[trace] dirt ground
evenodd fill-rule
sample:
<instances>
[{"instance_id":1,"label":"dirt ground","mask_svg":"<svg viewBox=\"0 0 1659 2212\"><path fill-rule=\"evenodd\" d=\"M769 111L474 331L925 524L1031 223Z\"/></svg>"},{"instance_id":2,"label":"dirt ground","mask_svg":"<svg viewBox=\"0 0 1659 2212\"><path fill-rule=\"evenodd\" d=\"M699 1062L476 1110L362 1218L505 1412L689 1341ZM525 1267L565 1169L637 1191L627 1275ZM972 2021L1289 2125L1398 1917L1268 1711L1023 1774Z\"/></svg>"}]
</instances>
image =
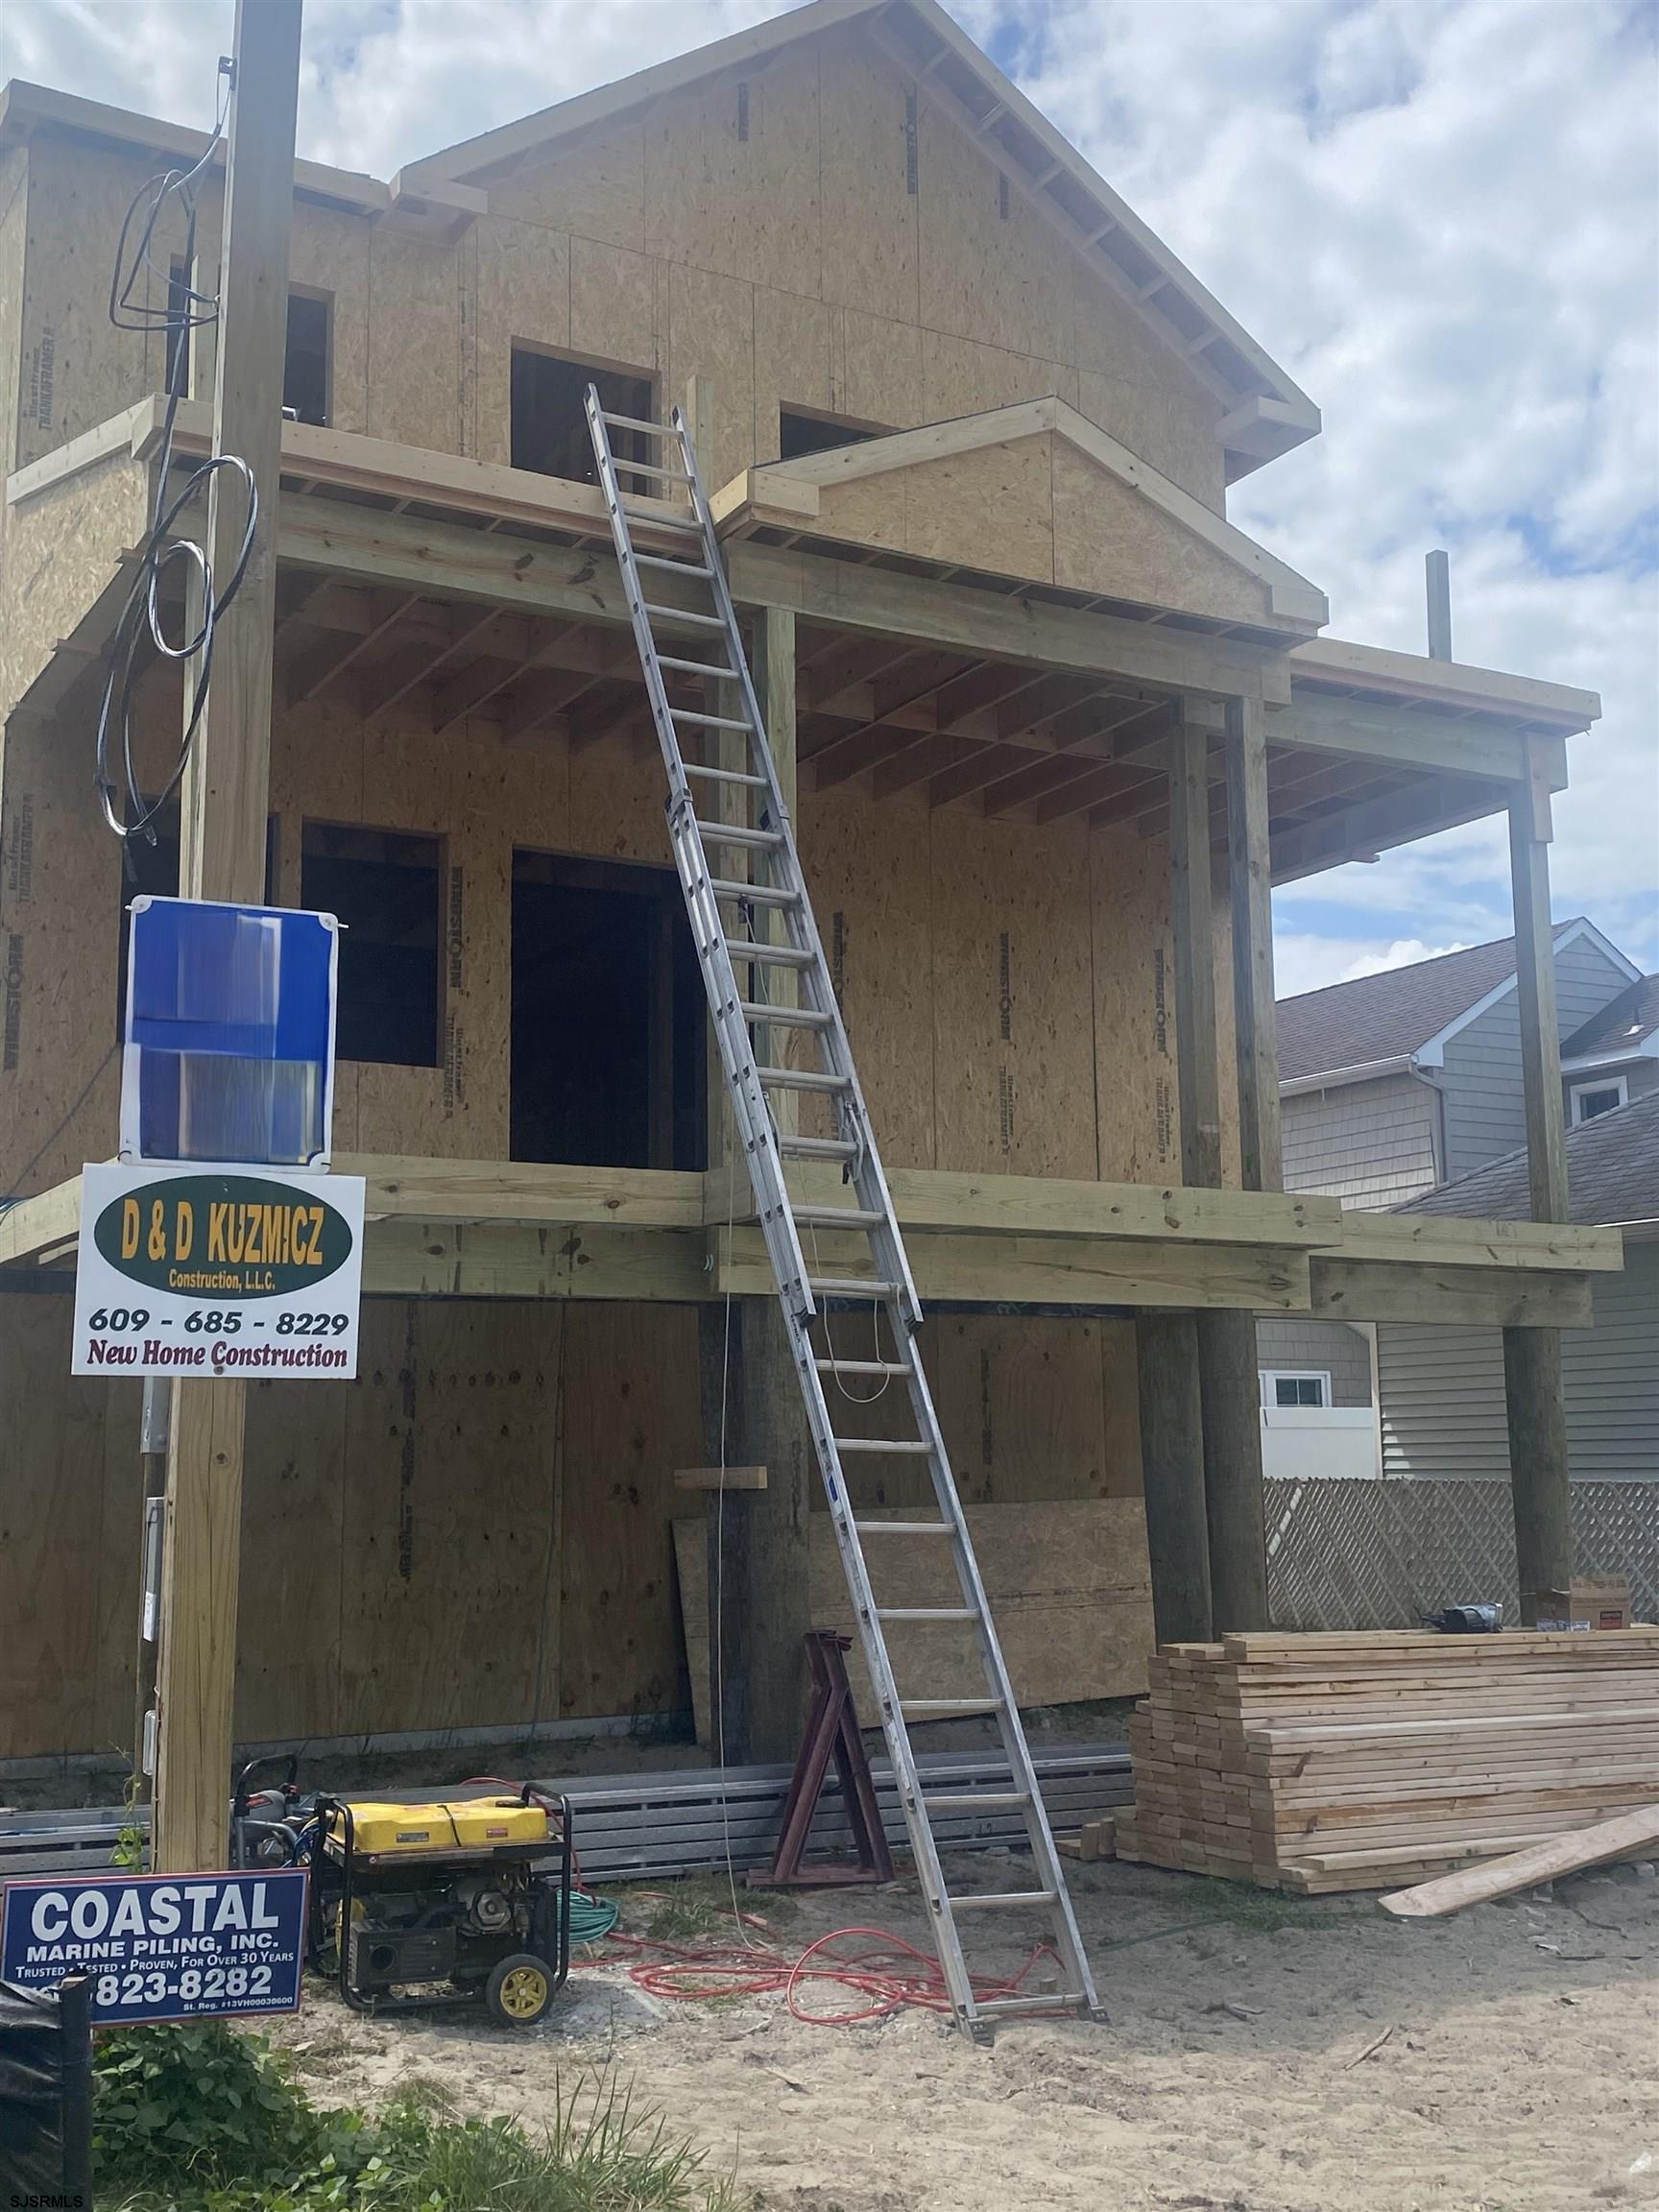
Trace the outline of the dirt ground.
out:
<instances>
[{"instance_id":1,"label":"dirt ground","mask_svg":"<svg viewBox=\"0 0 1659 2212\"><path fill-rule=\"evenodd\" d=\"M1029 2021L1004 2026L987 2050L916 2011L853 2030L807 2026L789 2018L779 1997L666 2004L638 1990L614 1952L579 1964L560 2008L539 2031L497 2032L473 2012L377 2022L349 2013L325 1989L282 2033L322 2100L377 2102L411 2092L459 2112L508 2112L533 2126L558 2080L626 2082L768 2212L1035 2212L1045 2207L1190 2208L1190 2212L1552 2212L1601 2204L1659 2207L1659 1878L1649 1865L1576 1876L1549 1894L1478 1908L1440 1922L1395 1922L1367 1898L1300 1901L1112 1862L1073 1868L1073 1889L1111 2022ZM913 1887L885 1893L813 1893L761 1910L777 1943L794 1952L826 1931L861 1920L926 1941ZM674 1920L709 1921L723 1886L705 1881L622 1895L626 1926L641 1931L672 1895ZM981 1916L975 1965L1008 1972L1029 1943L1013 1914ZM954 1887L998 1888L1027 1882L1029 1864L988 1853L956 1864Z\"/></svg>"}]
</instances>

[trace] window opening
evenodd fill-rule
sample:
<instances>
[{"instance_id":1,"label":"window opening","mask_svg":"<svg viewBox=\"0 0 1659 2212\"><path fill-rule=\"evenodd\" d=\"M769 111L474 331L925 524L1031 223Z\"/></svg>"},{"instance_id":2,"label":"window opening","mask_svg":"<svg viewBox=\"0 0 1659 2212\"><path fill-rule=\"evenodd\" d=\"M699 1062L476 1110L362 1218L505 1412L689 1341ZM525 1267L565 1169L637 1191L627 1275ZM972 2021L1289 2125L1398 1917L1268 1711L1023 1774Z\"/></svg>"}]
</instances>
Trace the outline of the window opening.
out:
<instances>
[{"instance_id":1,"label":"window opening","mask_svg":"<svg viewBox=\"0 0 1659 2212\"><path fill-rule=\"evenodd\" d=\"M862 444L888 432L800 409L784 407L780 410L780 459L786 460L848 445Z\"/></svg>"},{"instance_id":2,"label":"window opening","mask_svg":"<svg viewBox=\"0 0 1659 2212\"><path fill-rule=\"evenodd\" d=\"M301 906L335 914L344 926L339 941L337 1056L344 1060L408 1066L435 1066L439 1063L442 840L435 836L306 822L301 834Z\"/></svg>"},{"instance_id":3,"label":"window opening","mask_svg":"<svg viewBox=\"0 0 1659 2212\"><path fill-rule=\"evenodd\" d=\"M331 302L324 296L291 290L288 301L282 401L283 409L300 421L325 428L329 419Z\"/></svg>"},{"instance_id":4,"label":"window opening","mask_svg":"<svg viewBox=\"0 0 1659 2212\"><path fill-rule=\"evenodd\" d=\"M519 851L514 860L511 974L511 1154L517 1161L700 1170L707 1157L704 1073L705 997L677 877L671 870Z\"/></svg>"},{"instance_id":5,"label":"window opening","mask_svg":"<svg viewBox=\"0 0 1659 2212\"><path fill-rule=\"evenodd\" d=\"M653 379L648 375L597 369L577 360L517 344L512 349L510 397L511 466L570 481L596 483L597 475L585 406L587 388L595 384L604 410L646 421L655 421ZM642 432L615 430L611 445L618 461L661 462L656 442ZM670 489L658 477L633 477L622 488L641 495L661 496Z\"/></svg>"}]
</instances>

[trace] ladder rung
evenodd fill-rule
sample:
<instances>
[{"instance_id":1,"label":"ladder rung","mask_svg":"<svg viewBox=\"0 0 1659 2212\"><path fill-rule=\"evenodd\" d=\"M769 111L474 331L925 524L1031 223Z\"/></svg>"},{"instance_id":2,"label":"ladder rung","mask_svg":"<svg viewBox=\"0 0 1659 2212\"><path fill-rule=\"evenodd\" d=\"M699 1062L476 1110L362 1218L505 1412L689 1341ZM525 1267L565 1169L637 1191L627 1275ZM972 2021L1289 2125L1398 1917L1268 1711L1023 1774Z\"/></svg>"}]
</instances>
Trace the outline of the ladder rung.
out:
<instances>
[{"instance_id":1,"label":"ladder rung","mask_svg":"<svg viewBox=\"0 0 1659 2212\"><path fill-rule=\"evenodd\" d=\"M757 830L738 825L730 825L694 816L695 823L707 842L763 849L776 849L784 842L781 832Z\"/></svg>"},{"instance_id":2,"label":"ladder rung","mask_svg":"<svg viewBox=\"0 0 1659 2212\"><path fill-rule=\"evenodd\" d=\"M641 608L646 614L694 627L724 631L726 626L724 615L714 615L641 601Z\"/></svg>"},{"instance_id":3,"label":"ladder rung","mask_svg":"<svg viewBox=\"0 0 1659 2212\"><path fill-rule=\"evenodd\" d=\"M851 1140L819 1138L780 1133L777 1140L780 1152L786 1157L850 1161L857 1158L859 1146ZM819 1361L820 1365L838 1365L851 1369L857 1363ZM887 1363L870 1363L870 1371L882 1371ZM908 1371L894 1364L892 1372Z\"/></svg>"},{"instance_id":4,"label":"ladder rung","mask_svg":"<svg viewBox=\"0 0 1659 2212\"><path fill-rule=\"evenodd\" d=\"M601 420L608 425L642 431L655 436L666 438L676 437L677 433L674 425L652 421L617 413L600 410Z\"/></svg>"},{"instance_id":5,"label":"ladder rung","mask_svg":"<svg viewBox=\"0 0 1659 2212\"><path fill-rule=\"evenodd\" d=\"M805 970L816 964L816 954L807 949L752 940L724 938L724 943L734 963L740 961L751 962L757 965ZM775 833L758 832L778 842Z\"/></svg>"},{"instance_id":6,"label":"ladder rung","mask_svg":"<svg viewBox=\"0 0 1659 2212\"><path fill-rule=\"evenodd\" d=\"M884 1225L888 1216L878 1211L843 1208L804 1206L794 1209L796 1223L830 1229L869 1229ZM831 1017L825 1015L813 1017L815 1022L829 1023Z\"/></svg>"},{"instance_id":7,"label":"ladder rung","mask_svg":"<svg viewBox=\"0 0 1659 2212\"><path fill-rule=\"evenodd\" d=\"M780 907L798 902L800 894L786 886L765 885L720 878L709 878L709 886L717 898L737 899L754 904Z\"/></svg>"},{"instance_id":8,"label":"ladder rung","mask_svg":"<svg viewBox=\"0 0 1659 2212\"><path fill-rule=\"evenodd\" d=\"M1090 2002L1080 1993L1072 1990L1046 1995L1032 1995L978 2001L974 2004L973 2016L978 2018L1022 2013L1057 2012L1066 2009L1074 2009Z\"/></svg>"},{"instance_id":9,"label":"ladder rung","mask_svg":"<svg viewBox=\"0 0 1659 2212\"><path fill-rule=\"evenodd\" d=\"M928 1814L940 1812L967 1812L1020 1809L1029 1807L1032 1801L1030 1792L1011 1791L951 1792L932 1795L923 1792L922 1801Z\"/></svg>"},{"instance_id":10,"label":"ladder rung","mask_svg":"<svg viewBox=\"0 0 1659 2212\"><path fill-rule=\"evenodd\" d=\"M774 1025L814 1029L827 1029L831 1025L832 1016L811 1010L784 1007L762 1001L739 1001L739 1010L746 1020ZM827 1214L825 1218L855 1226L883 1219L880 1215ZM797 1214L798 1219L807 1218L805 1214Z\"/></svg>"},{"instance_id":11,"label":"ladder rung","mask_svg":"<svg viewBox=\"0 0 1659 2212\"><path fill-rule=\"evenodd\" d=\"M884 1455L931 1455L933 1448L929 1442L907 1440L899 1441L874 1438L850 1438L836 1437L838 1451Z\"/></svg>"},{"instance_id":12,"label":"ladder rung","mask_svg":"<svg viewBox=\"0 0 1659 2212\"><path fill-rule=\"evenodd\" d=\"M830 1092L839 1092L851 1089L850 1077L822 1071L790 1070L757 1064L756 1072L762 1085L768 1088ZM781 1149L787 1150L791 1147L780 1141ZM805 1140L790 1141L805 1144Z\"/></svg>"},{"instance_id":13,"label":"ladder rung","mask_svg":"<svg viewBox=\"0 0 1659 2212\"><path fill-rule=\"evenodd\" d=\"M976 1617L970 1607L877 1607L876 1612L878 1620L907 1622L937 1621L964 1622L973 1620Z\"/></svg>"},{"instance_id":14,"label":"ladder rung","mask_svg":"<svg viewBox=\"0 0 1659 2212\"><path fill-rule=\"evenodd\" d=\"M682 765L686 775L729 784L760 788L766 787L766 778L755 774L683 760Z\"/></svg>"},{"instance_id":15,"label":"ladder rung","mask_svg":"<svg viewBox=\"0 0 1659 2212\"><path fill-rule=\"evenodd\" d=\"M989 1716L999 1713L1002 1709L997 1700L985 1698L929 1698L915 1700L902 1700L900 1708L904 1719L924 1719L956 1717Z\"/></svg>"},{"instance_id":16,"label":"ladder rung","mask_svg":"<svg viewBox=\"0 0 1659 2212\"><path fill-rule=\"evenodd\" d=\"M713 572L708 565L681 561L670 556L659 555L636 550L634 557L637 565L653 566L675 574L695 578L711 579Z\"/></svg>"},{"instance_id":17,"label":"ladder rung","mask_svg":"<svg viewBox=\"0 0 1659 2212\"><path fill-rule=\"evenodd\" d=\"M1050 1888L1008 1892L977 1893L950 1897L952 1912L967 1910L1050 1906L1057 1901L1057 1891Z\"/></svg>"},{"instance_id":18,"label":"ladder rung","mask_svg":"<svg viewBox=\"0 0 1659 2212\"><path fill-rule=\"evenodd\" d=\"M626 472L642 473L658 478L682 484L689 484L692 480L685 470L662 464L657 464L623 458L613 453L612 457L613 467L618 474Z\"/></svg>"},{"instance_id":19,"label":"ladder rung","mask_svg":"<svg viewBox=\"0 0 1659 2212\"><path fill-rule=\"evenodd\" d=\"M669 710L674 722L686 722L703 727L749 732L751 727L748 721L678 707L671 704Z\"/></svg>"},{"instance_id":20,"label":"ladder rung","mask_svg":"<svg viewBox=\"0 0 1659 2212\"><path fill-rule=\"evenodd\" d=\"M724 681L736 681L737 671L724 665L685 660L659 654L658 659L661 667Z\"/></svg>"},{"instance_id":21,"label":"ladder rung","mask_svg":"<svg viewBox=\"0 0 1659 2212\"><path fill-rule=\"evenodd\" d=\"M902 1286L890 1281L868 1279L807 1276L809 1289L830 1295L870 1299L898 1295Z\"/></svg>"},{"instance_id":22,"label":"ladder rung","mask_svg":"<svg viewBox=\"0 0 1659 2212\"><path fill-rule=\"evenodd\" d=\"M897 1376L907 1375L910 1371L908 1363L898 1361L847 1359L830 1357L818 1357L813 1363L820 1372L835 1374Z\"/></svg>"},{"instance_id":23,"label":"ladder rung","mask_svg":"<svg viewBox=\"0 0 1659 2212\"><path fill-rule=\"evenodd\" d=\"M920 1522L871 1522L855 1521L853 1526L860 1535L949 1535L954 1532L953 1524L943 1520Z\"/></svg>"}]
</instances>

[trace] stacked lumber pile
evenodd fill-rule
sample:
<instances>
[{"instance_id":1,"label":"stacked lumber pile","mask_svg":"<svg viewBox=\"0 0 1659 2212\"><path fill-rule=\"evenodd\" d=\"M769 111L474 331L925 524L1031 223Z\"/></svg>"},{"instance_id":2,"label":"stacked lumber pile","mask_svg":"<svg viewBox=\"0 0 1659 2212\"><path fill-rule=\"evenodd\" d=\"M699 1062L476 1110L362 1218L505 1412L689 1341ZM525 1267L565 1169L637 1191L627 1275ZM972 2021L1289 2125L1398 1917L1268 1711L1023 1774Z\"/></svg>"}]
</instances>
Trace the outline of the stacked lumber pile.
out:
<instances>
[{"instance_id":1,"label":"stacked lumber pile","mask_svg":"<svg viewBox=\"0 0 1659 2212\"><path fill-rule=\"evenodd\" d=\"M1516 1631L1462 1637L1412 1632L1331 1635L1243 1634L1214 1644L1165 1646L1149 1667L1150 1694L1129 1723L1136 1803L1116 1816L1118 1857L1308 1893L1404 1886L1659 1801L1659 1627L1588 1634Z\"/></svg>"}]
</instances>

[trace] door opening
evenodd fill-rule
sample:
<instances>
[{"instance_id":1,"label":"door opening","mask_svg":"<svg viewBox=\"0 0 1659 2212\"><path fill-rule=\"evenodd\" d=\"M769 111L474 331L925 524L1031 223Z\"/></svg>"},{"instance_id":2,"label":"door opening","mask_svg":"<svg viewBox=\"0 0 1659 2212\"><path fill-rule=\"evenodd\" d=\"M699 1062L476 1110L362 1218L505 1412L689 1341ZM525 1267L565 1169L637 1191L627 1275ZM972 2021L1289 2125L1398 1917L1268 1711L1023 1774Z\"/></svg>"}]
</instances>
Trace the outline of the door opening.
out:
<instances>
[{"instance_id":1,"label":"door opening","mask_svg":"<svg viewBox=\"0 0 1659 2212\"><path fill-rule=\"evenodd\" d=\"M511 1155L519 1161L696 1170L706 1164L705 998L677 878L671 870L519 851L514 856L511 975Z\"/></svg>"}]
</instances>

